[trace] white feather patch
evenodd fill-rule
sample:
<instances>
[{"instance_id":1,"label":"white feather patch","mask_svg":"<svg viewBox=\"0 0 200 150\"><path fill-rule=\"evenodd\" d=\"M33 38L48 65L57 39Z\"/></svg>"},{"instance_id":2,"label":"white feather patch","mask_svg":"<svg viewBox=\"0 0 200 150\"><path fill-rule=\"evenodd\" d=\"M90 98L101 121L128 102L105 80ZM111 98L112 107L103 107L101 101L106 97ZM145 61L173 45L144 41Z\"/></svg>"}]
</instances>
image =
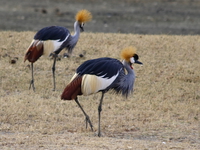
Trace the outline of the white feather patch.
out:
<instances>
[{"instance_id":1,"label":"white feather patch","mask_svg":"<svg viewBox=\"0 0 200 150\"><path fill-rule=\"evenodd\" d=\"M35 40L32 40L31 44L29 46L26 51L27 52L33 44Z\"/></svg>"},{"instance_id":2,"label":"white feather patch","mask_svg":"<svg viewBox=\"0 0 200 150\"><path fill-rule=\"evenodd\" d=\"M61 45L62 45L64 41L66 41L69 36L69 34L64 40L59 42L59 40L54 40L53 42L54 46L54 50L55 50L59 49Z\"/></svg>"},{"instance_id":3,"label":"white feather patch","mask_svg":"<svg viewBox=\"0 0 200 150\"><path fill-rule=\"evenodd\" d=\"M48 41L44 41L44 50L43 55L48 56L50 56L48 55L54 51L54 45L52 40L46 40Z\"/></svg>"},{"instance_id":4,"label":"white feather patch","mask_svg":"<svg viewBox=\"0 0 200 150\"><path fill-rule=\"evenodd\" d=\"M132 57L131 56L130 61L132 64L136 62L135 61L134 57Z\"/></svg>"},{"instance_id":5,"label":"white feather patch","mask_svg":"<svg viewBox=\"0 0 200 150\"><path fill-rule=\"evenodd\" d=\"M75 73L73 77L71 79L69 83L73 81L77 76L79 74Z\"/></svg>"},{"instance_id":6,"label":"white feather patch","mask_svg":"<svg viewBox=\"0 0 200 150\"><path fill-rule=\"evenodd\" d=\"M31 47L37 47L37 51L38 50L42 47L43 42L38 40L35 40L33 39L27 50L27 52L30 48Z\"/></svg>"},{"instance_id":7,"label":"white feather patch","mask_svg":"<svg viewBox=\"0 0 200 150\"><path fill-rule=\"evenodd\" d=\"M96 93L101 90L103 90L107 88L107 87L111 85L118 75L118 72L116 75L108 79L109 78L103 78L101 75L101 77L93 75L88 75L88 74L83 76L81 86L81 90L83 94L84 95L88 95Z\"/></svg>"},{"instance_id":8,"label":"white feather patch","mask_svg":"<svg viewBox=\"0 0 200 150\"><path fill-rule=\"evenodd\" d=\"M59 49L61 45L62 45L65 40L66 42L66 39L70 36L68 35L63 41L55 40L50 40L44 41L44 55L50 56L49 55L49 54Z\"/></svg>"}]
</instances>

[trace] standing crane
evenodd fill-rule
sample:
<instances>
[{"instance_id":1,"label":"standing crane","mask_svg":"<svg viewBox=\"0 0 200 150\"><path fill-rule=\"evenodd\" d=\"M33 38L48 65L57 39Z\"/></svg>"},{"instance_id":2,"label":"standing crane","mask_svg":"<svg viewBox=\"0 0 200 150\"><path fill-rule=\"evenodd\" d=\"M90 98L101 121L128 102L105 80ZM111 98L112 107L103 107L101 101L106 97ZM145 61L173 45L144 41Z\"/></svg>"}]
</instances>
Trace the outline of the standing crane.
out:
<instances>
[{"instance_id":1,"label":"standing crane","mask_svg":"<svg viewBox=\"0 0 200 150\"><path fill-rule=\"evenodd\" d=\"M122 95L126 97L131 93L133 92L133 88L135 79L135 74L132 65L134 63L143 64L137 60L139 59L139 58L134 47L128 47L121 51L121 56L123 60L122 62L116 59L107 57L99 58L85 61L85 62L78 67L75 74L64 90L61 96L62 101L63 100L73 100L73 98L84 114L86 119L86 129L87 127L88 122L90 126L92 131L93 131L93 126L88 115L86 113L80 104L78 100L78 95L88 95L100 92L102 93L100 101L98 108L98 120L99 118L98 127L98 135L100 138L101 134L100 121L101 117L102 105L104 94L108 91L112 89L113 90L117 93L121 93Z\"/></svg>"},{"instance_id":2,"label":"standing crane","mask_svg":"<svg viewBox=\"0 0 200 150\"><path fill-rule=\"evenodd\" d=\"M45 27L40 30L35 34L34 38L29 46L25 55L24 62L27 60L32 63L31 64L32 76L32 80L30 81L30 85L29 89L30 89L32 85L33 91L35 91L34 81L33 72L33 63L39 59L42 55L49 54L54 57L54 60L52 68L53 80L53 91L54 91L56 87L55 82L55 68L57 56L65 47L67 49L69 54L71 54L73 49L77 43L80 35L80 31L84 31L83 27L85 22L90 21L92 17L91 13L86 10L82 10L77 13L75 18L76 20L74 24L74 35L70 34L69 30L64 27L58 26L53 26Z\"/></svg>"}]
</instances>

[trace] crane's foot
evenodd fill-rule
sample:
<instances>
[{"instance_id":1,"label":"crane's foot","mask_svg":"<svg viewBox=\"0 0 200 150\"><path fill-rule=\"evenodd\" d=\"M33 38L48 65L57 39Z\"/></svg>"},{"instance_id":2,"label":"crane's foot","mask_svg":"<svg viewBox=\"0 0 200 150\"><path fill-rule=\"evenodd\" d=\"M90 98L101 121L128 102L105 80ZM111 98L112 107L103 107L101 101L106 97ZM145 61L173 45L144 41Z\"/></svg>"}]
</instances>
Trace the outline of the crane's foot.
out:
<instances>
[{"instance_id":1,"label":"crane's foot","mask_svg":"<svg viewBox=\"0 0 200 150\"><path fill-rule=\"evenodd\" d=\"M29 90L31 89L31 85L32 86L34 93L35 91L34 80L31 80L30 83Z\"/></svg>"},{"instance_id":2,"label":"crane's foot","mask_svg":"<svg viewBox=\"0 0 200 150\"><path fill-rule=\"evenodd\" d=\"M49 56L51 58L53 58L57 55L54 53L50 53Z\"/></svg>"},{"instance_id":3,"label":"crane's foot","mask_svg":"<svg viewBox=\"0 0 200 150\"><path fill-rule=\"evenodd\" d=\"M105 135L105 134L100 132L99 134L99 131L98 131L94 133L94 136L99 137L104 137Z\"/></svg>"},{"instance_id":4,"label":"crane's foot","mask_svg":"<svg viewBox=\"0 0 200 150\"><path fill-rule=\"evenodd\" d=\"M86 116L86 130L89 122L89 124L91 129L92 132L93 130L93 126L90 120L89 116Z\"/></svg>"},{"instance_id":5,"label":"crane's foot","mask_svg":"<svg viewBox=\"0 0 200 150\"><path fill-rule=\"evenodd\" d=\"M101 133L98 133L98 137L101 137Z\"/></svg>"}]
</instances>

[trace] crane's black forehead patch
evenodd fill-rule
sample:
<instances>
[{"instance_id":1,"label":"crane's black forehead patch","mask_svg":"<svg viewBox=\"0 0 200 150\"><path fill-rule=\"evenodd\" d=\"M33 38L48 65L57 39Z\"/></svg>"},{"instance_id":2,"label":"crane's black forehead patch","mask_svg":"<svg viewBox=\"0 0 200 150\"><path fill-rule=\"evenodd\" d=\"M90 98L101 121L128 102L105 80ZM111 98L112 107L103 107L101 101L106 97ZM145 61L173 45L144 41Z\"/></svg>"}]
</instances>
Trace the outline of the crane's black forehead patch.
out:
<instances>
[{"instance_id":1,"label":"crane's black forehead patch","mask_svg":"<svg viewBox=\"0 0 200 150\"><path fill-rule=\"evenodd\" d=\"M140 57L136 54L133 55L135 56L133 56L135 60L138 60L139 58Z\"/></svg>"}]
</instances>

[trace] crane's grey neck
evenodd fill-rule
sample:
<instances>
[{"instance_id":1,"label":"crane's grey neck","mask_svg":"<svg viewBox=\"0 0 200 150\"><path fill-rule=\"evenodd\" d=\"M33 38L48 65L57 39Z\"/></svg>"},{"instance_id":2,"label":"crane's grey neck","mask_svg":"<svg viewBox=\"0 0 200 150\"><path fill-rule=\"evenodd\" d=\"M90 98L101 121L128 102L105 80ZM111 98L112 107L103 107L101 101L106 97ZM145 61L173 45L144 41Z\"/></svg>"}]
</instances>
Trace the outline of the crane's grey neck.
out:
<instances>
[{"instance_id":1,"label":"crane's grey neck","mask_svg":"<svg viewBox=\"0 0 200 150\"><path fill-rule=\"evenodd\" d=\"M71 54L73 49L77 43L80 35L80 30L79 23L77 20L74 24L74 33L75 31L74 35L69 35L69 37L65 43L66 43L66 47L67 47L69 53Z\"/></svg>"},{"instance_id":2,"label":"crane's grey neck","mask_svg":"<svg viewBox=\"0 0 200 150\"><path fill-rule=\"evenodd\" d=\"M79 22L77 20L74 24L74 35L71 37L76 41L78 41L80 35L80 31Z\"/></svg>"},{"instance_id":3,"label":"crane's grey neck","mask_svg":"<svg viewBox=\"0 0 200 150\"><path fill-rule=\"evenodd\" d=\"M124 66L128 73L128 74L133 75L135 76L134 71L130 66L129 62L128 62L125 60L122 61L122 62Z\"/></svg>"}]
</instances>

